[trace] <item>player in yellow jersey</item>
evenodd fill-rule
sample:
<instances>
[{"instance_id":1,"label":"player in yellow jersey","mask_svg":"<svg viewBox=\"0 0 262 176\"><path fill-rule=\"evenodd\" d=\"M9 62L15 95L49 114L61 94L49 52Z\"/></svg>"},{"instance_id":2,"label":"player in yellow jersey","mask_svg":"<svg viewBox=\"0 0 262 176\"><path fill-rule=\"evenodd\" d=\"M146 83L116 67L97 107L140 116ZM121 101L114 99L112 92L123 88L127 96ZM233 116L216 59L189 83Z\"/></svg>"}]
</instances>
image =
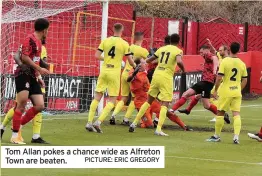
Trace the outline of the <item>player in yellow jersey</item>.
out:
<instances>
[{"instance_id":1,"label":"player in yellow jersey","mask_svg":"<svg viewBox=\"0 0 262 176\"><path fill-rule=\"evenodd\" d=\"M39 113L34 117L33 122L33 136L31 142L32 143L48 144L47 142L40 137L40 133L42 124L42 113ZM8 124L13 118L14 112L14 108L11 108L7 113L0 127L1 131L1 139L2 137L6 127ZM47 51L44 45L45 44L45 40L42 41L41 59L40 63L41 67L46 68L48 68L48 63L46 63L47 57ZM23 64L20 58L21 56L21 47L15 55L14 58L16 62L22 69L26 71L29 67ZM39 76L38 79L39 83L40 81L42 86L41 89L44 97L45 93L45 90L44 81L43 81L41 76ZM21 135L21 129L19 132L20 139L21 137L21 141L23 141L23 139Z\"/></svg>"},{"instance_id":2,"label":"player in yellow jersey","mask_svg":"<svg viewBox=\"0 0 262 176\"><path fill-rule=\"evenodd\" d=\"M157 59L159 64L155 70L148 94L148 101L143 104L138 113L133 123L130 125L129 132L134 132L134 130L141 118L156 98L157 97L161 102L161 107L159 120L155 134L162 136L168 136L162 130L162 126L165 120L169 104L172 100L173 96L173 78L175 70L175 66L178 64L183 73L184 71L184 66L182 60L182 50L177 47L179 42L180 38L178 34L172 34L170 37L170 45L163 46L157 50L155 54L146 60L147 64Z\"/></svg>"},{"instance_id":3,"label":"player in yellow jersey","mask_svg":"<svg viewBox=\"0 0 262 176\"><path fill-rule=\"evenodd\" d=\"M120 83L121 67L123 57L126 56L128 61L132 67L135 67L135 64L132 58L132 54L130 51L129 44L121 38L122 33L124 29L122 24L118 23L114 25L114 36L109 37L102 41L99 46L95 54L95 58L100 59L98 60L104 61L99 75L94 98L90 106L88 118L88 122L86 125L86 130L91 131L102 133L100 126L103 121L114 107L117 98L119 94L120 87ZM106 89L109 96L109 100L97 121L92 125L94 116L99 103ZM100 55L104 52L104 57Z\"/></svg>"},{"instance_id":4,"label":"player in yellow jersey","mask_svg":"<svg viewBox=\"0 0 262 176\"><path fill-rule=\"evenodd\" d=\"M121 94L122 98L121 101L119 101L111 117L110 122L111 125L115 125L115 117L122 109L125 103L127 102L129 94L130 94L130 83L126 81L129 75L129 71L133 68L132 67L127 61L124 71L122 72L121 81ZM130 46L130 50L133 55L133 59L141 58L146 59L149 54L149 53L146 48L141 47L143 40L144 37L142 32L136 32L134 37L135 43ZM127 125L129 125L129 119L135 109L134 100L133 102L133 97L132 95L132 99L128 107L123 121L122 124Z\"/></svg>"},{"instance_id":5,"label":"player in yellow jersey","mask_svg":"<svg viewBox=\"0 0 262 176\"><path fill-rule=\"evenodd\" d=\"M220 136L222 128L223 128L224 122L223 118L226 111L231 110L233 115L234 121L234 131L233 144L239 144L239 136L241 128L240 109L241 104L242 100L242 95L241 90L246 86L247 82L247 72L245 63L238 58L237 54L240 48L240 44L236 42L233 42L230 47L231 53L229 57L224 58L220 65L215 85L214 97L217 97L217 93L219 86L220 88L220 95L218 105L218 112L216 117L215 130L215 134L206 141L213 142L220 142ZM220 87L220 85L223 78L223 83Z\"/></svg>"}]
</instances>

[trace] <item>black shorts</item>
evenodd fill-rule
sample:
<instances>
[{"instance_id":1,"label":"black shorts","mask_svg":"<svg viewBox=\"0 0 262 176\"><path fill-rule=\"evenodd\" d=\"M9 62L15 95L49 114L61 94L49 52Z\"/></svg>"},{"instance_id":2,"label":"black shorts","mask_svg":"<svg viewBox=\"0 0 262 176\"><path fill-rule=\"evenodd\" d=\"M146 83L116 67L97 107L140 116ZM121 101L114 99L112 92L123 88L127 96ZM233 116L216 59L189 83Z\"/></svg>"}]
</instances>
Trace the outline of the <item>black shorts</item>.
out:
<instances>
[{"instance_id":1,"label":"black shorts","mask_svg":"<svg viewBox=\"0 0 262 176\"><path fill-rule=\"evenodd\" d=\"M37 82L37 78L31 76L26 74L21 74L16 77L15 76L16 92L18 93L25 90L29 91L29 96L37 94L42 94L41 87L39 83Z\"/></svg>"},{"instance_id":2,"label":"black shorts","mask_svg":"<svg viewBox=\"0 0 262 176\"><path fill-rule=\"evenodd\" d=\"M214 84L206 81L201 81L195 84L191 87L196 93L197 94L201 94L202 98L210 98L211 96L211 91L213 88Z\"/></svg>"}]
</instances>

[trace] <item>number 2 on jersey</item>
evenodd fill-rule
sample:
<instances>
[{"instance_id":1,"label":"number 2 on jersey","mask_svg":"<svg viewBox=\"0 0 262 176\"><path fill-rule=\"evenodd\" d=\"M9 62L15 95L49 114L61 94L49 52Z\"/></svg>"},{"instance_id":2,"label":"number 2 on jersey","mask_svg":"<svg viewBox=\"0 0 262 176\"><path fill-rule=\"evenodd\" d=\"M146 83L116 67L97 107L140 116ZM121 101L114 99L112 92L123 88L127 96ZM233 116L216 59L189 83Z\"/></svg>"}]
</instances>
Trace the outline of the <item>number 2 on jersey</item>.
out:
<instances>
[{"instance_id":1,"label":"number 2 on jersey","mask_svg":"<svg viewBox=\"0 0 262 176\"><path fill-rule=\"evenodd\" d=\"M162 54L160 61L160 63L162 63L165 55L166 54L165 64L167 64L170 54L170 52L165 53L165 52L160 53Z\"/></svg>"},{"instance_id":2,"label":"number 2 on jersey","mask_svg":"<svg viewBox=\"0 0 262 176\"><path fill-rule=\"evenodd\" d=\"M109 57L110 55L112 59L113 58L115 57L115 46L113 46L108 53Z\"/></svg>"},{"instance_id":3,"label":"number 2 on jersey","mask_svg":"<svg viewBox=\"0 0 262 176\"><path fill-rule=\"evenodd\" d=\"M234 67L231 71L233 72L233 74L230 78L231 81L236 81L236 78L235 78L238 72L239 71L235 68Z\"/></svg>"}]
</instances>

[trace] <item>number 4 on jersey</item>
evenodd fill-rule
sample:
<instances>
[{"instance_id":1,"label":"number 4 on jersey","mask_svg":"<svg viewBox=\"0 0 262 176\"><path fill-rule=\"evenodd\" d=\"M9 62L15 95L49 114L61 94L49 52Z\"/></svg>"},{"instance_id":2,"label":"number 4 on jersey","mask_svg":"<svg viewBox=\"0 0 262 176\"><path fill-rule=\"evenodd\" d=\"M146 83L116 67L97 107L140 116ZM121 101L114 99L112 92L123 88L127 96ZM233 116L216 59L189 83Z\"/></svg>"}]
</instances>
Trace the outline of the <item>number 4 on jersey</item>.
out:
<instances>
[{"instance_id":1,"label":"number 4 on jersey","mask_svg":"<svg viewBox=\"0 0 262 176\"><path fill-rule=\"evenodd\" d=\"M108 53L109 57L110 55L112 59L113 58L115 57L115 46L113 46Z\"/></svg>"}]
</instances>

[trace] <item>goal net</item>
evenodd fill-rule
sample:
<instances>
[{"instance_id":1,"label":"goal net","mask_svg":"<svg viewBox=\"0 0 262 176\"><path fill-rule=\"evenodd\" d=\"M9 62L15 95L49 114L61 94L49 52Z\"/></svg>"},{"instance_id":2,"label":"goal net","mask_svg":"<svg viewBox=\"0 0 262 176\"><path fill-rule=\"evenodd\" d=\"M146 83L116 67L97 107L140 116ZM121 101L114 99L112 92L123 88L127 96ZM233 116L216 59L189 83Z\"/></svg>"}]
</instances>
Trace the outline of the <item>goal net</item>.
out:
<instances>
[{"instance_id":1,"label":"goal net","mask_svg":"<svg viewBox=\"0 0 262 176\"><path fill-rule=\"evenodd\" d=\"M50 70L52 74L44 78L46 83L45 104L46 108L44 113L53 114L58 114L80 113L87 112L93 97L97 78L99 74L100 62L94 59L94 54L101 40L102 25L104 25L102 20L103 8L103 3L92 3L86 0L72 1L49 1L40 0L36 1L2 1L1 39L1 114L4 114L13 106L16 93L15 88L15 84L13 75L14 71L17 66L12 57L26 36L34 31L34 21L38 18L46 18L50 21L50 25L45 46L47 50L48 56L47 60L50 65ZM124 24L125 30L123 38L131 44L134 31L134 21L113 17L106 17L108 20L107 29L103 31L109 36L113 34L112 29L113 24L117 22ZM28 107L33 105L28 100Z\"/></svg>"}]
</instances>

